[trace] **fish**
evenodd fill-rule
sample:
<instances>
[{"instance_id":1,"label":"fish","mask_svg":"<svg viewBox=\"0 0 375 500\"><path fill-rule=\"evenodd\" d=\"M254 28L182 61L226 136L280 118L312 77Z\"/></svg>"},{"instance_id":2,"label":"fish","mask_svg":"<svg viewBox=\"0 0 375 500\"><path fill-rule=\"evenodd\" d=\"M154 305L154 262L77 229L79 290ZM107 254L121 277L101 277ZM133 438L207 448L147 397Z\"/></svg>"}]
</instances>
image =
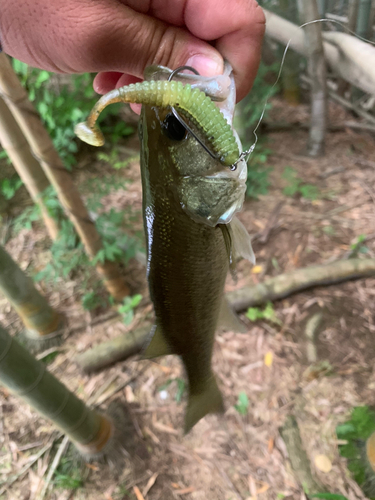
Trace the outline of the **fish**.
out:
<instances>
[{"instance_id":1,"label":"fish","mask_svg":"<svg viewBox=\"0 0 375 500\"><path fill-rule=\"evenodd\" d=\"M235 85L230 66L226 64L224 74L215 79L180 73L175 74L172 82L167 82L172 71L168 68L153 66L146 69L143 82L115 90L100 99L87 120L76 127L76 134L88 143L102 145L105 140L95 122L104 107L113 102L138 102L143 103L139 126L141 149L142 204L147 253L147 280L155 314L155 323L143 356L149 358L172 354L178 355L182 360L188 380L188 399L184 429L186 434L205 414L224 412L223 398L212 369L212 357L215 334L218 326L225 323L231 329L244 329L224 298L224 286L228 271L234 272L236 262L241 256L255 263L250 237L235 215L242 207L246 189L247 165L240 155L242 149L239 139L232 126L235 103ZM176 117L171 106L174 106L194 135L190 133ZM201 110L209 108L209 119ZM201 145L214 152L212 156Z\"/></svg>"},{"instance_id":2,"label":"fish","mask_svg":"<svg viewBox=\"0 0 375 500\"><path fill-rule=\"evenodd\" d=\"M233 171L208 154L191 134L187 133L169 110L153 106L143 105L139 130L141 145L141 165L144 226L147 245L147 276L150 294L154 307L156 321L151 340L143 356L151 358L169 354L177 354L181 358L187 374L189 389L184 431L188 432L205 414L224 412L223 399L212 370L211 362L215 335L220 314L224 310L228 319L234 316L224 298L224 286L227 274L239 255L254 261L250 238L246 230L233 215L242 208L246 186L246 165L244 161ZM227 115L233 115L235 98L233 81L226 100L229 104L226 109ZM145 73L145 79L158 77L153 67ZM199 135L199 127L189 121L188 126ZM159 76L165 76L163 71Z\"/></svg>"}]
</instances>

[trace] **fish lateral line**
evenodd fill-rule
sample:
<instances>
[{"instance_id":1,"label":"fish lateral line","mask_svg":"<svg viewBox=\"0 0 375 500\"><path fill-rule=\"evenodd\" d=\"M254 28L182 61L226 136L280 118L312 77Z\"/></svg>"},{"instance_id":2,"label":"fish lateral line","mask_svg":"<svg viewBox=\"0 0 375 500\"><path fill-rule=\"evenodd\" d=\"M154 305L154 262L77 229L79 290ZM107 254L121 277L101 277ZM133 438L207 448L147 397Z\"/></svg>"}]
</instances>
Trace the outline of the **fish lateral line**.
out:
<instances>
[{"instance_id":1,"label":"fish lateral line","mask_svg":"<svg viewBox=\"0 0 375 500\"><path fill-rule=\"evenodd\" d=\"M239 148L231 127L219 109L205 93L197 88L192 89L191 85L175 81L143 81L110 91L97 102L90 113L86 122L79 123L75 128L76 135L83 141L95 146L102 146L105 142L103 134L97 124L97 119L106 106L115 103L133 103L149 105L164 108L169 107L178 109L181 114L192 122L207 140L208 146L220 162L226 166L231 167L237 163L240 156ZM199 142L207 150L200 140Z\"/></svg>"}]
</instances>

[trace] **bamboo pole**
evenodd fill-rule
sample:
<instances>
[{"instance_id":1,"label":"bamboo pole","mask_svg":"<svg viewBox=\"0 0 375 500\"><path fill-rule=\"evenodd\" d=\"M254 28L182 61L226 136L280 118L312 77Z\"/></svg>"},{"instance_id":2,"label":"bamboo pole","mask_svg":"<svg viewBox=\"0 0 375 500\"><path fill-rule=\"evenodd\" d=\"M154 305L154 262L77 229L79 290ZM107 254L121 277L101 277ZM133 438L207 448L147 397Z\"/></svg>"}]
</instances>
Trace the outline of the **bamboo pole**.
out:
<instances>
[{"instance_id":1,"label":"bamboo pole","mask_svg":"<svg viewBox=\"0 0 375 500\"><path fill-rule=\"evenodd\" d=\"M0 383L38 412L45 418L50 420L70 438L78 449L83 455L94 457L105 452L115 433L115 427L112 419L90 408L55 377L46 370L46 365L35 358L0 326Z\"/></svg>"},{"instance_id":2,"label":"bamboo pole","mask_svg":"<svg viewBox=\"0 0 375 500\"><path fill-rule=\"evenodd\" d=\"M39 340L45 348L45 341L49 344L53 344L55 339L62 335L64 322L62 315L53 309L35 287L32 280L21 270L4 248L0 246L0 291L4 294L23 321L26 329L25 336L32 341L35 340L36 347Z\"/></svg>"},{"instance_id":3,"label":"bamboo pole","mask_svg":"<svg viewBox=\"0 0 375 500\"><path fill-rule=\"evenodd\" d=\"M26 92L20 83L6 55L1 52L0 57L0 94L5 100L29 143L34 155L39 161L48 179L55 189L61 203L79 235L87 253L90 259L94 258L102 248L102 241L94 223L91 219L78 191L74 185L70 174L66 169L57 153L49 136L42 123L38 114L29 100ZM102 263L97 263L96 268L109 292L115 299L120 301L129 294L129 290L119 269L118 265L113 262L106 261Z\"/></svg>"},{"instance_id":4,"label":"bamboo pole","mask_svg":"<svg viewBox=\"0 0 375 500\"><path fill-rule=\"evenodd\" d=\"M31 152L28 144L18 125L3 99L0 96L0 142L3 148L7 153L15 169L18 173L30 195L33 200L39 207L48 232L53 241L57 238L59 231L59 227L58 223L50 214L43 200L42 193L51 185L40 165Z\"/></svg>"},{"instance_id":5,"label":"bamboo pole","mask_svg":"<svg viewBox=\"0 0 375 500\"><path fill-rule=\"evenodd\" d=\"M306 50L308 66L308 72L311 82L311 104L310 123L309 138L307 148L307 155L314 157L321 156L324 152L326 130L327 114L327 97L326 74L326 67L323 44L321 24L317 23L306 25L305 29L306 35L305 39L306 43ZM319 14L316 0L311 0L307 2L303 0L298 0L298 3L301 15L301 22L305 23L309 23L319 18Z\"/></svg>"}]
</instances>

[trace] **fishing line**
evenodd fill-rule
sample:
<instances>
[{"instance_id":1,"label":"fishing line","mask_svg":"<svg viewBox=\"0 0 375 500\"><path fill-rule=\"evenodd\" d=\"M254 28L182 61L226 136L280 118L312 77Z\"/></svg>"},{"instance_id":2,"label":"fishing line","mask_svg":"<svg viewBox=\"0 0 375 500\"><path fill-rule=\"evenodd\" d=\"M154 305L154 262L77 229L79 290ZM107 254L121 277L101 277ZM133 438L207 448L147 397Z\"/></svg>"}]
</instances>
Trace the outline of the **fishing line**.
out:
<instances>
[{"instance_id":1,"label":"fishing line","mask_svg":"<svg viewBox=\"0 0 375 500\"><path fill-rule=\"evenodd\" d=\"M292 36L288 42L283 53L278 74L276 80L272 86L266 98L264 106L257 124L253 132L255 139L254 143L249 148L241 153L239 158L235 164L244 159L247 163L256 146L259 138L257 134L257 131L264 117L268 103L274 89L280 80L286 57L288 51L293 38ZM344 29L344 31L353 35L357 38L374 46L375 42L367 39L357 34L338 21L326 18L314 20L304 23L297 27L300 31L307 26L314 24L322 22L333 23L339 26Z\"/></svg>"}]
</instances>

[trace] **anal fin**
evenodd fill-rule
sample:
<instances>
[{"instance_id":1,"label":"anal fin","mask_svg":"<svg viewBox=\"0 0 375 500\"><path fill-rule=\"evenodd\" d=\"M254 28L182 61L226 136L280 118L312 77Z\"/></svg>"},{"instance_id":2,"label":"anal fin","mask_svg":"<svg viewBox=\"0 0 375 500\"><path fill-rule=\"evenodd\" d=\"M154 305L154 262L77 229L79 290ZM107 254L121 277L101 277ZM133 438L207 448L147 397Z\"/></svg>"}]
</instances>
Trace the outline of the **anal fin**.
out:
<instances>
[{"instance_id":1,"label":"anal fin","mask_svg":"<svg viewBox=\"0 0 375 500\"><path fill-rule=\"evenodd\" d=\"M244 333L248 330L244 323L241 321L230 305L225 296L223 297L220 310L219 317L217 324L217 329L224 331L232 331L238 333Z\"/></svg>"},{"instance_id":2,"label":"anal fin","mask_svg":"<svg viewBox=\"0 0 375 500\"><path fill-rule=\"evenodd\" d=\"M166 355L173 354L171 347L167 343L161 329L160 325L155 325L151 334L152 336L151 340L147 346L143 353L143 359L149 359L157 357Z\"/></svg>"}]
</instances>

